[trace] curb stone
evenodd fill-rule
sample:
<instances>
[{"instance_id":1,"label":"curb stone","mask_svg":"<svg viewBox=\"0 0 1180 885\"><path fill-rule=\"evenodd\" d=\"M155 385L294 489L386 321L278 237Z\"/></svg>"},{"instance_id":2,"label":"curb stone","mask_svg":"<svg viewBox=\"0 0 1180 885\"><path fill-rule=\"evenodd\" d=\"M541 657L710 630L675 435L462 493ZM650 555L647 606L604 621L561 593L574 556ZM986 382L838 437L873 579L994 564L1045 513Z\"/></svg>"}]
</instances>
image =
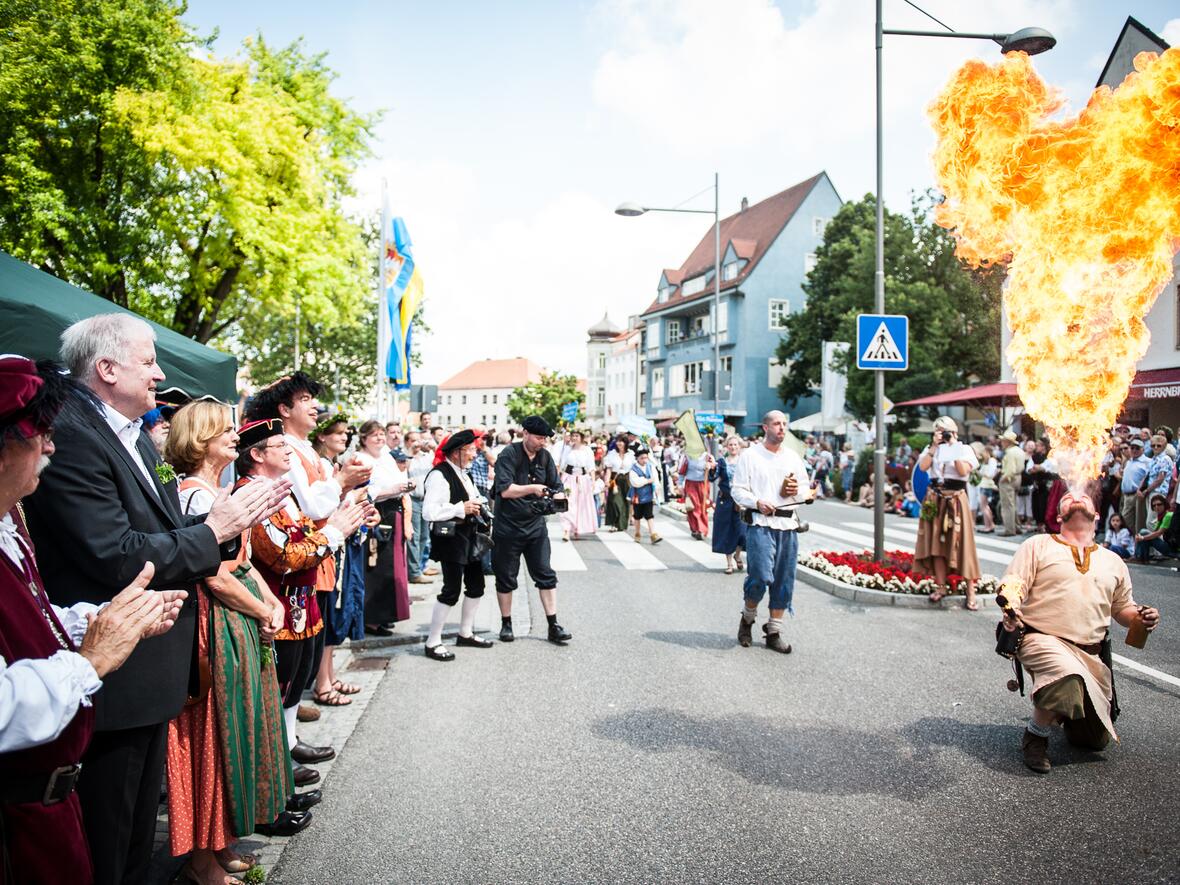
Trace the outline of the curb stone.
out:
<instances>
[{"instance_id":1,"label":"curb stone","mask_svg":"<svg viewBox=\"0 0 1180 885\"><path fill-rule=\"evenodd\" d=\"M905 594L855 586L844 583L800 564L797 568L797 575L805 583L814 588L847 601L863 604L932 610L965 609L966 597L959 595L949 595L933 605L924 594ZM977 594L975 598L983 610L996 605L994 594Z\"/></svg>"}]
</instances>

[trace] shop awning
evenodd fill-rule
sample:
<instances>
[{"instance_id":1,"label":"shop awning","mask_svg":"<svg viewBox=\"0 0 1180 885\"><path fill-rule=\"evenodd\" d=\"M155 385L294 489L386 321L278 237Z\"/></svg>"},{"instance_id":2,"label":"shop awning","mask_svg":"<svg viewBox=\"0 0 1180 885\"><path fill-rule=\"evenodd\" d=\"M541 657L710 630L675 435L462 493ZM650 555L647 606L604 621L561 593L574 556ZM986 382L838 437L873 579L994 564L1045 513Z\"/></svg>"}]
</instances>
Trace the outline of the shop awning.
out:
<instances>
[{"instance_id":1,"label":"shop awning","mask_svg":"<svg viewBox=\"0 0 1180 885\"><path fill-rule=\"evenodd\" d=\"M1146 370L1138 371L1133 380L1128 396L1128 400L1149 400L1175 398L1180 398L1180 367Z\"/></svg>"},{"instance_id":2,"label":"shop awning","mask_svg":"<svg viewBox=\"0 0 1180 885\"><path fill-rule=\"evenodd\" d=\"M898 403L897 406L925 406L948 405L992 406L1005 407L1019 405L1016 383L1012 382L1002 382L976 386Z\"/></svg>"}]
</instances>

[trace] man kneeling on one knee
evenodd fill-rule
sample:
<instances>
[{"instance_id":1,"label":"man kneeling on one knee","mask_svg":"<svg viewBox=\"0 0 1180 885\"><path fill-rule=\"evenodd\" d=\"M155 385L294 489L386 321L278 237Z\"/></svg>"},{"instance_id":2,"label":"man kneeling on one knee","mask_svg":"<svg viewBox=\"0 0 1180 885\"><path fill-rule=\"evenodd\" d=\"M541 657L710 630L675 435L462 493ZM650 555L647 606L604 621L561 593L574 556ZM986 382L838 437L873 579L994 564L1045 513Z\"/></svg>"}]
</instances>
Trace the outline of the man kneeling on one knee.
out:
<instances>
[{"instance_id":1,"label":"man kneeling on one knee","mask_svg":"<svg viewBox=\"0 0 1180 885\"><path fill-rule=\"evenodd\" d=\"M1024 765L1041 774L1051 770L1047 752L1052 726L1061 723L1068 742L1083 749L1102 750L1115 735L1113 722L1117 714L1111 669L1102 659L1102 645L1107 639L1111 619L1129 628L1138 621L1149 632L1160 622L1157 609L1134 604L1128 567L1118 555L1093 543L1097 516L1090 496L1068 493L1059 502L1061 533L1040 535L1023 542L1004 576L1005 586L1021 587L1022 599L1004 614L1004 627L1009 630L1024 629L1015 657L1032 678L1033 715L1022 738Z\"/></svg>"},{"instance_id":2,"label":"man kneeling on one knee","mask_svg":"<svg viewBox=\"0 0 1180 885\"><path fill-rule=\"evenodd\" d=\"M442 632L447 617L465 587L457 645L490 649L492 643L474 635L474 619L486 586L480 556L490 545L480 521L485 499L479 495L467 471L475 456L475 433L471 430L460 430L444 440L440 447L443 459L427 476L424 484L423 519L430 524L432 556L442 565L443 585L435 604L424 654L435 660L450 661L456 656L442 644Z\"/></svg>"}]
</instances>

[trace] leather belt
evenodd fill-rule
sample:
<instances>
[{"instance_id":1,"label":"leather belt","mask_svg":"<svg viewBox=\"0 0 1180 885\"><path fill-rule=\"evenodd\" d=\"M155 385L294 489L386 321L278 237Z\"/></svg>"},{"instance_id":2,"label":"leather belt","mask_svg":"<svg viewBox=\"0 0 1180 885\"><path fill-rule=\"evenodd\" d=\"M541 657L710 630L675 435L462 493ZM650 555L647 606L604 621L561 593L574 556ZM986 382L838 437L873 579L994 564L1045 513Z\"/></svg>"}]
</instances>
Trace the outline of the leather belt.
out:
<instances>
[{"instance_id":1,"label":"leather belt","mask_svg":"<svg viewBox=\"0 0 1180 885\"><path fill-rule=\"evenodd\" d=\"M71 765L58 767L51 772L6 778L0 789L0 802L7 804L24 804L39 803L45 806L55 805L65 800L74 792L82 766L79 762Z\"/></svg>"},{"instance_id":2,"label":"leather belt","mask_svg":"<svg viewBox=\"0 0 1180 885\"><path fill-rule=\"evenodd\" d=\"M950 491L961 491L966 489L967 485L966 481L960 480L947 480L943 480L932 483L935 487Z\"/></svg>"}]
</instances>

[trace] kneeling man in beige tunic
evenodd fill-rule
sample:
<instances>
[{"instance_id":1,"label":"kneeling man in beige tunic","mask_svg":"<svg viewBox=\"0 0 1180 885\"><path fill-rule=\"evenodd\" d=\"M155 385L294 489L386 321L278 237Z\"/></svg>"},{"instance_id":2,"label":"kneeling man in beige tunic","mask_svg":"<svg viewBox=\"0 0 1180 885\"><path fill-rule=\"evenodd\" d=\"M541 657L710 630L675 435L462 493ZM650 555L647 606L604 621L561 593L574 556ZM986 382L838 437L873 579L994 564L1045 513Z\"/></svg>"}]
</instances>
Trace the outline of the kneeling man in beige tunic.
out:
<instances>
[{"instance_id":1,"label":"kneeling man in beige tunic","mask_svg":"<svg viewBox=\"0 0 1180 885\"><path fill-rule=\"evenodd\" d=\"M1107 638L1111 618L1128 628L1137 621L1149 632L1159 624L1158 610L1134 604L1128 568L1120 557L1094 543L1096 512L1090 496L1067 493L1060 502L1061 533L1036 536L1021 544L1003 579L1005 588L1021 589L1023 599L1014 600L1015 593L1006 594L1014 604L1005 614L1004 627L1010 630L1025 627L1016 657L1031 677L1034 712L1022 740L1024 764L1034 771L1046 774L1051 768L1047 753L1050 728L1060 722L1071 745L1101 751L1116 736L1111 713L1113 692L1111 671L1100 658L1102 644Z\"/></svg>"}]
</instances>

